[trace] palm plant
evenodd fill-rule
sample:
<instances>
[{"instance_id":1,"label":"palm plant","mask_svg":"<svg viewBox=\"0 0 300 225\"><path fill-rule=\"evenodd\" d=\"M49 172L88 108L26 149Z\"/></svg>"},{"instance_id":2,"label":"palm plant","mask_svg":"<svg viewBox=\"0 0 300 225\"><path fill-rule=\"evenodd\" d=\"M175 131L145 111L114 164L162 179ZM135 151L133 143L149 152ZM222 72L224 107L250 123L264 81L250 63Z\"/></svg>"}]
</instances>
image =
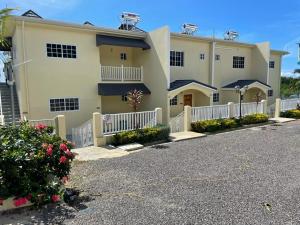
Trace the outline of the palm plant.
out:
<instances>
[{"instance_id":1,"label":"palm plant","mask_svg":"<svg viewBox=\"0 0 300 225\"><path fill-rule=\"evenodd\" d=\"M127 98L129 106L132 108L135 114L134 113L133 123L136 129L140 126L136 123L137 119L136 117L137 117L136 113L138 109L138 108L142 101L143 93L141 90L137 90L135 89L133 90L128 92L127 94Z\"/></svg>"},{"instance_id":2,"label":"palm plant","mask_svg":"<svg viewBox=\"0 0 300 225\"><path fill-rule=\"evenodd\" d=\"M5 38L5 33L6 23L11 14L11 12L15 9L9 8L5 8L0 10L0 45L5 45L3 46L7 45L7 42Z\"/></svg>"}]
</instances>

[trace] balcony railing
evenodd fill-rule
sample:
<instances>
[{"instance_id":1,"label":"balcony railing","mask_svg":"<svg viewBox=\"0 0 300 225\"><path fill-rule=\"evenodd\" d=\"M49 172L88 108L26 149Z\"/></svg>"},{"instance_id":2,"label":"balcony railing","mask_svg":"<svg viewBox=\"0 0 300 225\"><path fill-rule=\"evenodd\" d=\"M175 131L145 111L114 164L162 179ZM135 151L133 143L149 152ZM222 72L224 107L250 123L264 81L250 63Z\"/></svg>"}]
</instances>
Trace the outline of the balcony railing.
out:
<instances>
[{"instance_id":1,"label":"balcony railing","mask_svg":"<svg viewBox=\"0 0 300 225\"><path fill-rule=\"evenodd\" d=\"M143 80L143 67L132 67L116 66L106 66L100 65L100 77L101 81L121 82L142 82Z\"/></svg>"}]
</instances>

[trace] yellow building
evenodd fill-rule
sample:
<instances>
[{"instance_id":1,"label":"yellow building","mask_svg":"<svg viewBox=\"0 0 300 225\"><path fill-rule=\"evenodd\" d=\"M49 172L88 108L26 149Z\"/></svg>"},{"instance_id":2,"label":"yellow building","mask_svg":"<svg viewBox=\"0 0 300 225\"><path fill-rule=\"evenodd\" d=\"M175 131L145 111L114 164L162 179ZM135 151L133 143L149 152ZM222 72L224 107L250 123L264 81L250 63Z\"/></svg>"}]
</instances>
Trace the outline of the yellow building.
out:
<instances>
[{"instance_id":1,"label":"yellow building","mask_svg":"<svg viewBox=\"0 0 300 225\"><path fill-rule=\"evenodd\" d=\"M184 105L199 106L237 102L236 86L248 88L243 101L253 101L258 93L271 104L279 97L282 56L287 53L283 51L272 50L269 43L250 44L233 41L201 37L186 34L172 33L167 26L150 32L145 32L137 28L133 29L123 26L118 29L112 29L97 27L89 23L81 25L43 19L33 12L29 11L21 16L13 16L7 25L7 35L12 41L11 48L14 68L13 72L17 93L21 117L25 117L29 119L43 119L52 118L60 113L66 116L68 130L81 124L91 118L93 112L110 113L118 113L131 111L126 100L126 93L133 89L143 90L144 96L140 111L152 110L157 107L163 108L163 119L165 123L172 117L183 111Z\"/></svg>"}]
</instances>

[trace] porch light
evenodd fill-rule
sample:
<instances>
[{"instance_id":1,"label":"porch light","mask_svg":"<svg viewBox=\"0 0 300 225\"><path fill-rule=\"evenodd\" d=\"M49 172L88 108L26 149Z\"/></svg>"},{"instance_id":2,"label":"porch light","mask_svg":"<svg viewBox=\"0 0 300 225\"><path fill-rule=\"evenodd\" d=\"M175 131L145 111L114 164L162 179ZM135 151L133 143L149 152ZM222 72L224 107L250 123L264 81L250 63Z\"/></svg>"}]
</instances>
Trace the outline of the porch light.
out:
<instances>
[{"instance_id":1,"label":"porch light","mask_svg":"<svg viewBox=\"0 0 300 225\"><path fill-rule=\"evenodd\" d=\"M236 86L235 87L236 93L240 94L239 95L239 103L240 113L239 117L241 120L242 116L242 100L244 95L248 89L249 88L248 85L247 85L242 88L240 88L242 87L238 85Z\"/></svg>"}]
</instances>

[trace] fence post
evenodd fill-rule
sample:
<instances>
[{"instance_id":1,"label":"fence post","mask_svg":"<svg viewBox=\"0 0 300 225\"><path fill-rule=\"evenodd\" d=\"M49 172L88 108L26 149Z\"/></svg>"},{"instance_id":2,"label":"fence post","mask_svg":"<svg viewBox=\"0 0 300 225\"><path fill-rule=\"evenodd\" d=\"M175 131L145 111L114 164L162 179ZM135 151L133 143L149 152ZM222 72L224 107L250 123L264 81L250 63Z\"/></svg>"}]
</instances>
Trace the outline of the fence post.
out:
<instances>
[{"instance_id":1,"label":"fence post","mask_svg":"<svg viewBox=\"0 0 300 225\"><path fill-rule=\"evenodd\" d=\"M184 107L184 130L185 132L190 131L191 131L192 114L192 107L187 105L185 106Z\"/></svg>"},{"instance_id":2,"label":"fence post","mask_svg":"<svg viewBox=\"0 0 300 225\"><path fill-rule=\"evenodd\" d=\"M162 108L155 108L156 118L156 125L161 124L162 124Z\"/></svg>"},{"instance_id":3,"label":"fence post","mask_svg":"<svg viewBox=\"0 0 300 225\"><path fill-rule=\"evenodd\" d=\"M97 112L96 112L94 113L93 114L93 119L92 123L93 129L93 136L94 146L97 147L107 144L105 142L105 138L103 134L103 117L101 113Z\"/></svg>"},{"instance_id":4,"label":"fence post","mask_svg":"<svg viewBox=\"0 0 300 225\"><path fill-rule=\"evenodd\" d=\"M262 105L263 109L262 107L262 112L263 114L267 114L267 100L263 100L261 101Z\"/></svg>"},{"instance_id":5,"label":"fence post","mask_svg":"<svg viewBox=\"0 0 300 225\"><path fill-rule=\"evenodd\" d=\"M229 118L234 118L235 114L234 116L234 103L232 102L228 102L228 114Z\"/></svg>"},{"instance_id":6,"label":"fence post","mask_svg":"<svg viewBox=\"0 0 300 225\"><path fill-rule=\"evenodd\" d=\"M0 115L0 125L5 125L4 116L5 115Z\"/></svg>"},{"instance_id":7,"label":"fence post","mask_svg":"<svg viewBox=\"0 0 300 225\"><path fill-rule=\"evenodd\" d=\"M65 116L63 115L59 115L55 117L55 121L56 131L57 135L63 139L66 139L66 125Z\"/></svg>"},{"instance_id":8,"label":"fence post","mask_svg":"<svg viewBox=\"0 0 300 225\"><path fill-rule=\"evenodd\" d=\"M276 98L275 109L275 118L279 118L280 117L281 109L281 99L280 98Z\"/></svg>"}]
</instances>

